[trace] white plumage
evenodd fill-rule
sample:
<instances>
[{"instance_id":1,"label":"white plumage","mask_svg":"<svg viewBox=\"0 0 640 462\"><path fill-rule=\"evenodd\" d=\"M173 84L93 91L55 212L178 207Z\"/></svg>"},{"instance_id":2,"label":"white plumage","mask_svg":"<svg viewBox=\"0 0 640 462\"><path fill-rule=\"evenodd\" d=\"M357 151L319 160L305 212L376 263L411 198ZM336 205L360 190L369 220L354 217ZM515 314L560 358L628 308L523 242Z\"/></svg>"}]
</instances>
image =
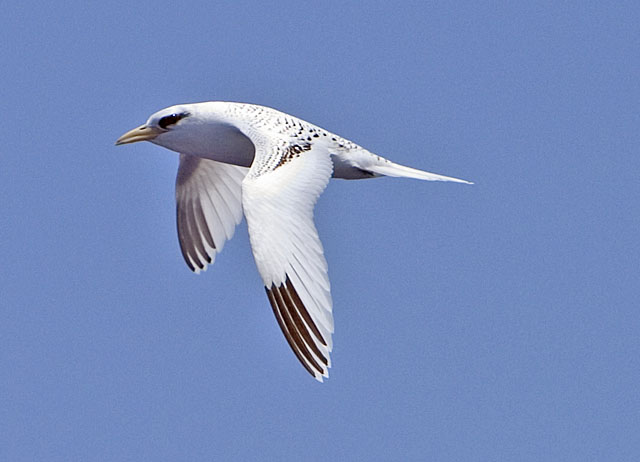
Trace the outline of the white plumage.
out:
<instances>
[{"instance_id":1,"label":"white plumage","mask_svg":"<svg viewBox=\"0 0 640 462\"><path fill-rule=\"evenodd\" d=\"M146 140L180 153L180 163L176 183L177 220L180 245L186 263L195 272L206 269L227 240L233 236L236 225L246 216L253 254L275 316L291 348L307 371L319 381L328 376L333 328L332 304L326 259L313 220L313 209L330 178L359 179L387 176L405 177L436 181L468 182L399 165L372 153L352 142L302 120L267 107L231 102L208 102L173 106L153 114L145 124L124 134L115 144L123 144Z\"/></svg>"}]
</instances>

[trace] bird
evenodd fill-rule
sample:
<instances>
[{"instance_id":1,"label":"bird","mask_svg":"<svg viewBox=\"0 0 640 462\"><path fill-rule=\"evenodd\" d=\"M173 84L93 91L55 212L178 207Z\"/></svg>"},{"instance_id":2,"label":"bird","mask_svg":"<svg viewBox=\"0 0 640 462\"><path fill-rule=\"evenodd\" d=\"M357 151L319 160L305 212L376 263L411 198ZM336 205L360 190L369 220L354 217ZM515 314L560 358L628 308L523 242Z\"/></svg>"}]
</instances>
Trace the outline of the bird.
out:
<instances>
[{"instance_id":1,"label":"bird","mask_svg":"<svg viewBox=\"0 0 640 462\"><path fill-rule=\"evenodd\" d=\"M210 266L244 216L246 220L252 253L274 315L291 349L306 371L321 383L328 375L334 328L328 267L313 217L315 204L331 178L348 179L367 179L386 176L473 184L468 181L428 172L397 164L371 152L351 141L301 119L266 106L238 102L211 101L174 105L152 114L144 124L125 133L116 141L116 145L147 141L179 153L179 164L176 181L176 220L180 248L186 264L196 274Z\"/></svg>"}]
</instances>

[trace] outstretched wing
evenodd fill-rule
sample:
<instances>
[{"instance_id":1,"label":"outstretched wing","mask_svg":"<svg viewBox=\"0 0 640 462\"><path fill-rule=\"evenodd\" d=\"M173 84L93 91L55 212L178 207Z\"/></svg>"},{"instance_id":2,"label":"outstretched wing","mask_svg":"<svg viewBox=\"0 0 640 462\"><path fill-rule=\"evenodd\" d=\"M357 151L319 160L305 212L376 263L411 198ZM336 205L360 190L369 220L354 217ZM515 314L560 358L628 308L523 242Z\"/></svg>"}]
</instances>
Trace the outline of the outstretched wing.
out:
<instances>
[{"instance_id":1,"label":"outstretched wing","mask_svg":"<svg viewBox=\"0 0 640 462\"><path fill-rule=\"evenodd\" d=\"M242 198L253 254L276 318L291 348L306 370L318 380L327 377L330 365L331 337L333 330L332 304L326 259L323 254L323 249L313 222L313 208L319 196L325 188L332 174L332 162L327 151L308 144L299 145L282 142L257 147L254 163L242 184Z\"/></svg>"},{"instance_id":2,"label":"outstretched wing","mask_svg":"<svg viewBox=\"0 0 640 462\"><path fill-rule=\"evenodd\" d=\"M187 155L181 153L179 167L176 181L177 223L179 242L184 259L191 270L198 273L214 262L216 253L221 251L226 240L232 238L236 226L242 219L242 181L249 169Z\"/></svg>"}]
</instances>

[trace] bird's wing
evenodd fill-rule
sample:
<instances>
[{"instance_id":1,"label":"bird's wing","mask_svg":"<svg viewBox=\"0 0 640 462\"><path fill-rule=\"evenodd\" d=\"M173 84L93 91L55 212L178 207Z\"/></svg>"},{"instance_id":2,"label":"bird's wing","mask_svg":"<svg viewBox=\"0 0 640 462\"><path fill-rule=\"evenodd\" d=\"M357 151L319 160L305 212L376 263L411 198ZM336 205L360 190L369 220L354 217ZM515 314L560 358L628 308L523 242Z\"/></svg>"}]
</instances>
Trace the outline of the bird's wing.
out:
<instances>
[{"instance_id":1,"label":"bird's wing","mask_svg":"<svg viewBox=\"0 0 640 462\"><path fill-rule=\"evenodd\" d=\"M330 364L329 354L332 348L331 337L333 330L332 304L327 265L320 240L313 222L313 208L319 196L325 188L332 174L332 162L327 151L308 144L291 144L285 141L268 143L262 146L257 142L255 161L242 184L242 198L253 254L276 318L291 348L304 367L319 381L328 376Z\"/></svg>"},{"instance_id":2,"label":"bird's wing","mask_svg":"<svg viewBox=\"0 0 640 462\"><path fill-rule=\"evenodd\" d=\"M242 219L242 181L249 169L187 155L181 154L176 183L176 210L178 234L182 254L189 268L196 273L206 269L207 265L213 263L216 253L221 251L226 240L232 238L236 226Z\"/></svg>"}]
</instances>

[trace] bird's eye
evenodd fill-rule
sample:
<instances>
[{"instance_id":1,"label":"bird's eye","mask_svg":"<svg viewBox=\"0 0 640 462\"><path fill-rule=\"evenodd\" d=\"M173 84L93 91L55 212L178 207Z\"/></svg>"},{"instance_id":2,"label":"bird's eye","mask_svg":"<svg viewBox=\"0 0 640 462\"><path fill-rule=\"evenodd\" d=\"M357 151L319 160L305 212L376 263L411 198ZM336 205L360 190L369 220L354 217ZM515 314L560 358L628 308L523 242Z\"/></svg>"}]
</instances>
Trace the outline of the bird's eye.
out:
<instances>
[{"instance_id":1,"label":"bird's eye","mask_svg":"<svg viewBox=\"0 0 640 462\"><path fill-rule=\"evenodd\" d=\"M180 120L185 117L189 115L188 113L182 113L180 114L173 114L162 117L158 122L158 126L163 129L167 129L168 126L175 124Z\"/></svg>"}]
</instances>

